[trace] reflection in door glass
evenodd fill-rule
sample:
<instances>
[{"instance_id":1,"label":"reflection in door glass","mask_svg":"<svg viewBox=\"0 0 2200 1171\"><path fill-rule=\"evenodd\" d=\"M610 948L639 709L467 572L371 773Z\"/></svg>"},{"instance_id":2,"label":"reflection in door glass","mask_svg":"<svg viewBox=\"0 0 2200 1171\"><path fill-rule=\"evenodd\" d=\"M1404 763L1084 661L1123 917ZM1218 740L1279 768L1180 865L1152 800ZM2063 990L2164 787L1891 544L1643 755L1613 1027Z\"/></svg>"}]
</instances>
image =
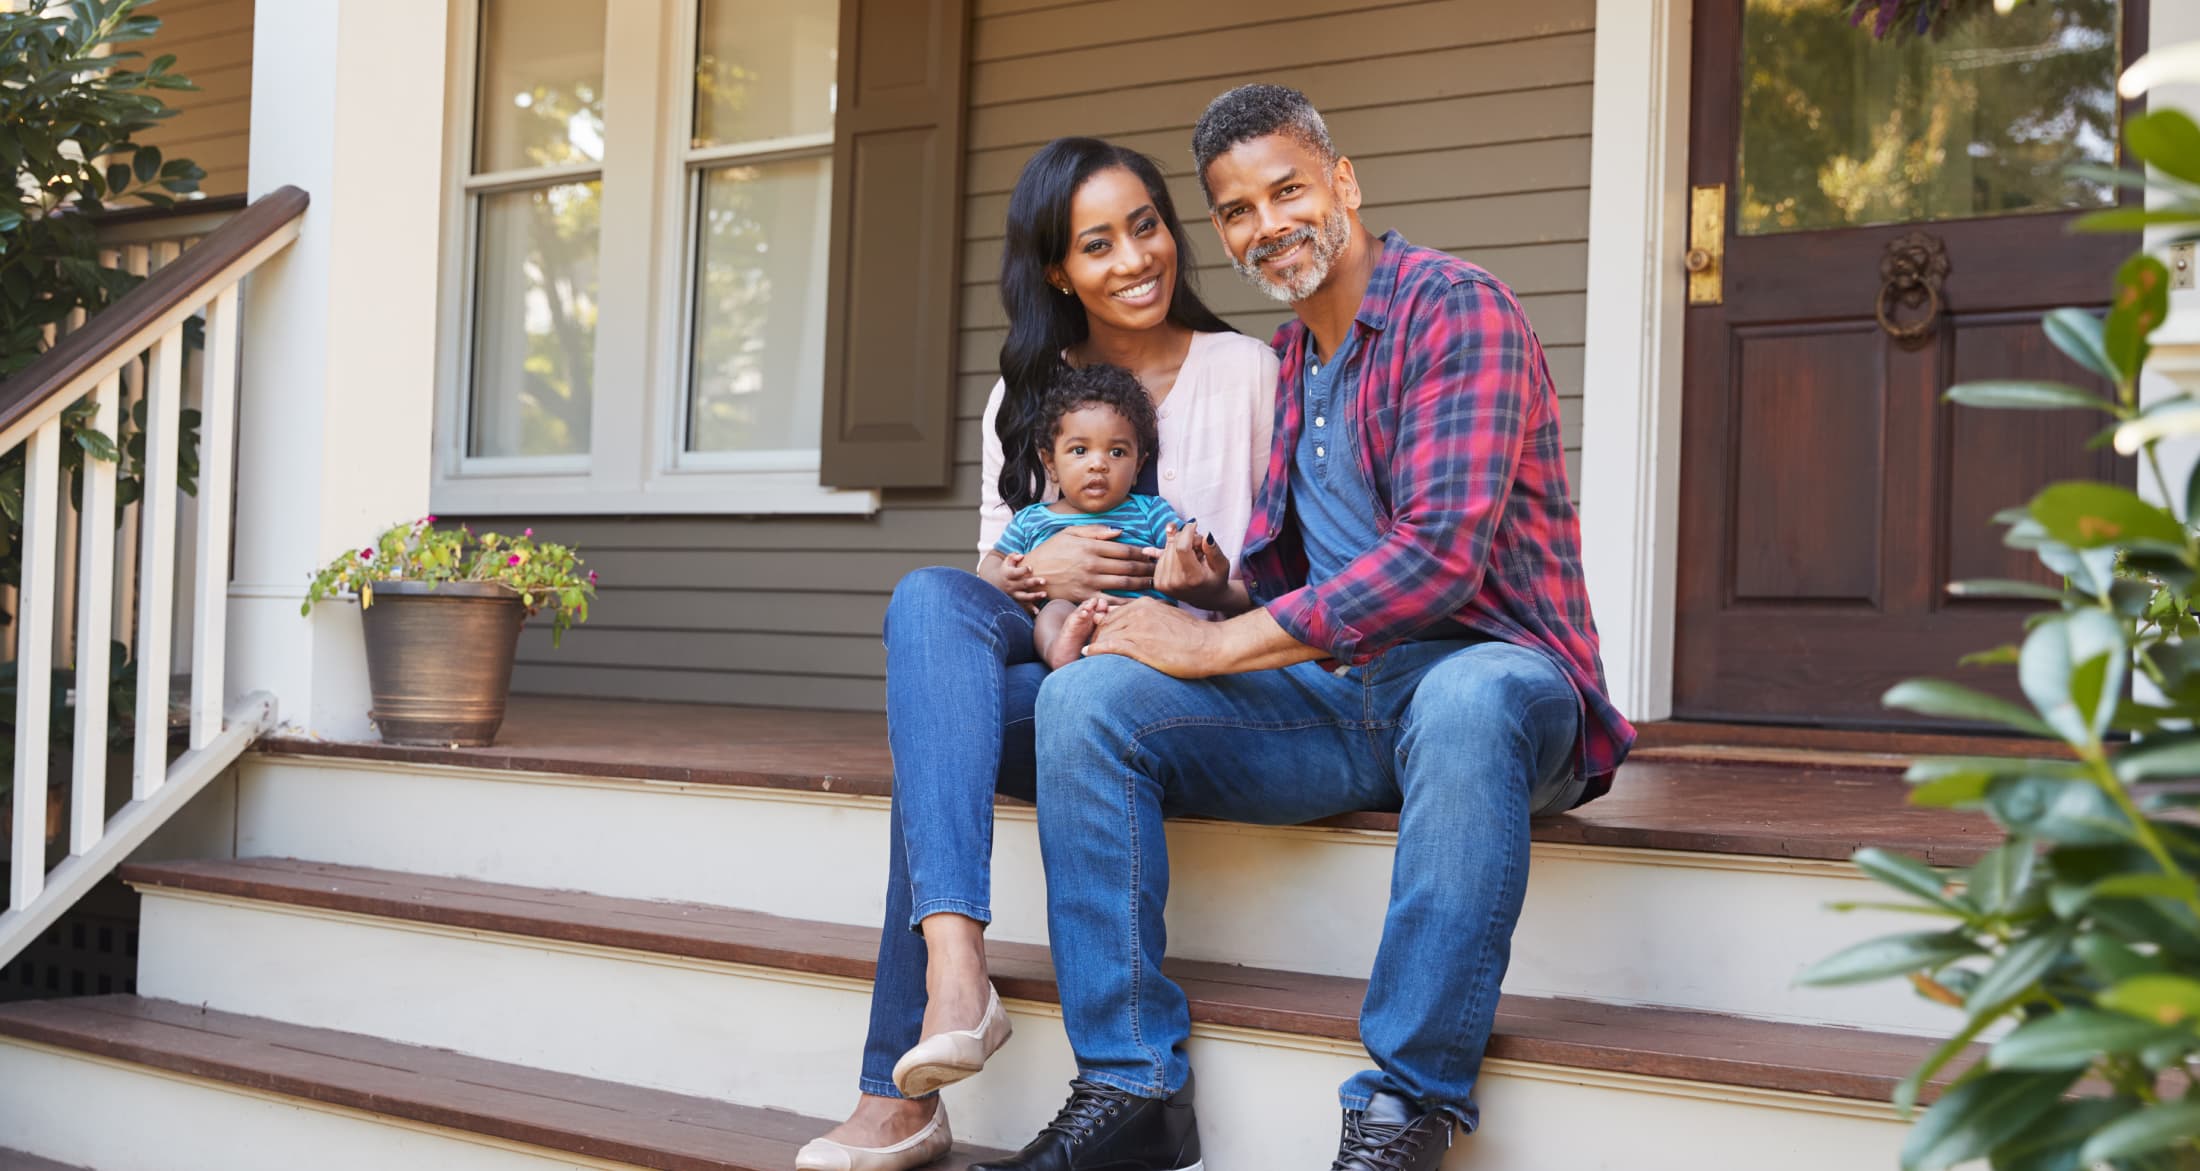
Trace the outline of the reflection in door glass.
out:
<instances>
[{"instance_id":1,"label":"reflection in door glass","mask_svg":"<svg viewBox=\"0 0 2200 1171\"><path fill-rule=\"evenodd\" d=\"M1949 17L1939 34L1907 40L1874 40L1867 29L1851 27L1841 6L1821 0L1748 0L1744 14L1738 224L1745 235L1852 226L2103 207L2116 201L2112 187L2064 173L2074 163L2114 165L2118 130L2114 81L2120 64L2117 0L2067 0L2019 5L2006 16L1981 3Z\"/></svg>"}]
</instances>

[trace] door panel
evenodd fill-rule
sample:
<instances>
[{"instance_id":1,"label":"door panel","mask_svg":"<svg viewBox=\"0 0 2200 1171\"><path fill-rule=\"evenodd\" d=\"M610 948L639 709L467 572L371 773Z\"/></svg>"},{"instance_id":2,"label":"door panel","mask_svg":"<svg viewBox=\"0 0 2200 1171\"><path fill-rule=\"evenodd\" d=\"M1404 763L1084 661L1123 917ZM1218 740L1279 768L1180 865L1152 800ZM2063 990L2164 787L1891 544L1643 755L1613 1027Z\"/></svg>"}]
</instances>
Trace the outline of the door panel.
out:
<instances>
[{"instance_id":1,"label":"door panel","mask_svg":"<svg viewBox=\"0 0 2200 1171\"><path fill-rule=\"evenodd\" d=\"M2102 0L2020 6L2010 23L1958 28L1943 40L1888 47L1847 26L1835 6L1796 0L1697 0L1691 182L1727 188L1722 304L1690 307L1686 335L1675 713L1684 718L1862 725L1903 723L1877 702L1888 685L1916 675L1956 675L1960 656L2017 638L2021 605L1950 597L1948 583L1977 576L2048 580L2031 559L2003 548L1990 518L2059 478L2130 478L2113 453L2086 447L2101 420L2079 412L1988 412L1941 402L1952 382L1997 376L2087 380L2039 335L2040 314L2059 305L2104 306L2111 275L2136 238L2071 235L2071 220L2117 195L2062 174L2071 161L2113 161L2115 68L2145 39L2143 2ZM1942 272L1931 292L1894 280L1905 264ZM2008 691L2009 679L1967 670L1965 682Z\"/></svg>"}]
</instances>

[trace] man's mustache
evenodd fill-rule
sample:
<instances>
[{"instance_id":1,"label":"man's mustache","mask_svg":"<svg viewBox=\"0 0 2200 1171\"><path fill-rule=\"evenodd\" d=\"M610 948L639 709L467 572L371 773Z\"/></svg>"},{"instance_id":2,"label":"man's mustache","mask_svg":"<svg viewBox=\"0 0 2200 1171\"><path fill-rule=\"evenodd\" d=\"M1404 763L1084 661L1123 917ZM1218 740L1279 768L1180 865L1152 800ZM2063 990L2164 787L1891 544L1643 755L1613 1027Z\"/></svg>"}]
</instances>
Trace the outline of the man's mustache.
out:
<instances>
[{"instance_id":1,"label":"man's mustache","mask_svg":"<svg viewBox=\"0 0 2200 1171\"><path fill-rule=\"evenodd\" d=\"M1316 233L1312 227L1303 227L1277 240L1255 246L1249 249L1244 263L1249 266L1257 265L1300 244L1316 240Z\"/></svg>"}]
</instances>

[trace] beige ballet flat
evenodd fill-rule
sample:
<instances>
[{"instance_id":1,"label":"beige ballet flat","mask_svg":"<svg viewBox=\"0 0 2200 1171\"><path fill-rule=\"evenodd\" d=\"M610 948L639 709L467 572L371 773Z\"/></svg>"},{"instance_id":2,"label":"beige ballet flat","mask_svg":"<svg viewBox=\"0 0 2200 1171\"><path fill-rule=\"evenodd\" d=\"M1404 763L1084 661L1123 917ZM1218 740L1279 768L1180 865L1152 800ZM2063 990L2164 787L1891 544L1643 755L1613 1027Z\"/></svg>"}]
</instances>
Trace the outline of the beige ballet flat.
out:
<instances>
[{"instance_id":1,"label":"beige ballet flat","mask_svg":"<svg viewBox=\"0 0 2200 1171\"><path fill-rule=\"evenodd\" d=\"M891 1146L882 1148L853 1147L822 1138L812 1140L798 1151L795 1164L797 1171L908 1171L933 1161L948 1153L953 1143L944 1103L939 1103L929 1123L915 1135Z\"/></svg>"},{"instance_id":2,"label":"beige ballet flat","mask_svg":"<svg viewBox=\"0 0 2200 1171\"><path fill-rule=\"evenodd\" d=\"M913 1097L928 1094L944 1086L956 1083L982 1070L988 1058L1010 1038L1013 1029L996 992L989 983L988 1004L977 1028L944 1032L922 1040L898 1060L892 1075L896 1087L905 1095Z\"/></svg>"}]
</instances>

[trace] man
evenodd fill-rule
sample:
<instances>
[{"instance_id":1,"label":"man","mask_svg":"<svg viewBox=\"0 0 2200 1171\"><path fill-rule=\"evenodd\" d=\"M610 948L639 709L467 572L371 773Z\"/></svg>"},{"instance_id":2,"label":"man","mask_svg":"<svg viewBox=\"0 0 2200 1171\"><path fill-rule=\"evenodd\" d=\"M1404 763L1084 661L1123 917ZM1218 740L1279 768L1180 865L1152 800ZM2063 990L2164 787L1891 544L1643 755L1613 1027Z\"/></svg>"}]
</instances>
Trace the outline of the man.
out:
<instances>
[{"instance_id":1,"label":"man","mask_svg":"<svg viewBox=\"0 0 2200 1171\"><path fill-rule=\"evenodd\" d=\"M1060 1117L997 1171L1179 1170L1201 1166L1185 1051L1190 1019L1184 994L1162 974L1167 865L1163 815L1180 813L1283 825L1354 810L1396 810L1399 826L1391 899L1359 1026L1377 1067L1345 1082L1338 1169L1420 1171L1438 1166L1456 1123L1471 1131L1478 1120L1472 1096L1526 884L1530 814L1564 809L1604 792L1634 733L1606 698L1564 470L1558 402L1539 343L1509 289L1480 268L1361 226L1358 178L1302 94L1254 84L1216 98L1194 129L1194 155L1213 221L1241 274L1296 312L1274 339L1282 361L1274 448L1244 548L1252 609L1213 624L1152 601L1107 606L1086 657L1049 677L1038 700L1038 805L1055 967L1079 1074Z\"/></svg>"}]
</instances>

